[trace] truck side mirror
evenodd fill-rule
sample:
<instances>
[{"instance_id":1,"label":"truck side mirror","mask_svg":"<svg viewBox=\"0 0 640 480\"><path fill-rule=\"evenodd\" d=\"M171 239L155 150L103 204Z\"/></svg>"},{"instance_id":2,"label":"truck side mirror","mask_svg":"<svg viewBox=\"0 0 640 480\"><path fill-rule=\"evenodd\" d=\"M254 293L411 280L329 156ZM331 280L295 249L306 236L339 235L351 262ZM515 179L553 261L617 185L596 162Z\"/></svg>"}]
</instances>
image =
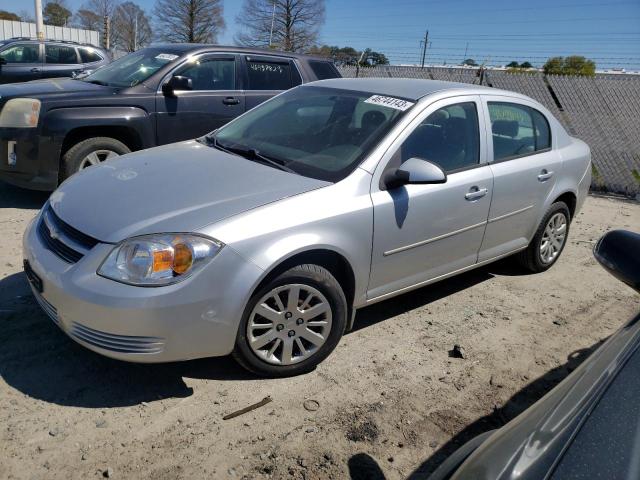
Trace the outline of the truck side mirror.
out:
<instances>
[{"instance_id":1,"label":"truck side mirror","mask_svg":"<svg viewBox=\"0 0 640 480\"><path fill-rule=\"evenodd\" d=\"M614 230L603 235L597 243L594 249L594 256L599 263L612 275L640 293L640 234L623 230Z\"/></svg>"}]
</instances>

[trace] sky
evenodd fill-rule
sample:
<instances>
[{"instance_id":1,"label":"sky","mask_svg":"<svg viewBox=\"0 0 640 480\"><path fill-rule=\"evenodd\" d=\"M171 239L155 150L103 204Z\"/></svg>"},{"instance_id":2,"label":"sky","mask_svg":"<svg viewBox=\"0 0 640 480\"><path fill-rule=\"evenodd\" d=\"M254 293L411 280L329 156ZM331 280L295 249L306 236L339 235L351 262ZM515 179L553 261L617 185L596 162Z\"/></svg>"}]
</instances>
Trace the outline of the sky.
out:
<instances>
[{"instance_id":1,"label":"sky","mask_svg":"<svg viewBox=\"0 0 640 480\"><path fill-rule=\"evenodd\" d=\"M326 0L326 16L319 43L340 46L351 46L359 50L367 48L384 53L395 64L412 64L421 62L421 43L428 29L429 35L426 64L458 64L465 58L472 58L479 63L502 65L512 60L529 62L540 67L549 56L583 55L594 60L599 69L616 67L640 71L640 0L538 0L534 2L520 0ZM224 0L224 14L227 28L219 40L223 44L233 44L236 31L235 19L242 7L242 0ZM33 6L31 0L0 0L0 8L17 12ZM156 0L137 0L138 4L148 12L152 12ZM78 9L84 0L66 0L73 9Z\"/></svg>"}]
</instances>

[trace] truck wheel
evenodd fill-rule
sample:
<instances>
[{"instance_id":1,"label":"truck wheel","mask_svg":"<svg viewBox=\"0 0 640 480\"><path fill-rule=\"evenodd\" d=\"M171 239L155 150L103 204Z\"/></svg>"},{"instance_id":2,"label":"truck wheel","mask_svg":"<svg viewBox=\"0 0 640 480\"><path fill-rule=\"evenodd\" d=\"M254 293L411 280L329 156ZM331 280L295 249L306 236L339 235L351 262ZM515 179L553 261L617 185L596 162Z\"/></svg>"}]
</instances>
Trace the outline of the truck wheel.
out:
<instances>
[{"instance_id":1,"label":"truck wheel","mask_svg":"<svg viewBox=\"0 0 640 480\"><path fill-rule=\"evenodd\" d=\"M87 139L79 142L69 149L63 156L61 164L60 180L63 181L75 173L83 169L97 164L109 159L132 152L124 143L109 137L97 137Z\"/></svg>"},{"instance_id":2,"label":"truck wheel","mask_svg":"<svg viewBox=\"0 0 640 480\"><path fill-rule=\"evenodd\" d=\"M256 291L249 301L240 324L233 354L239 363L252 372L265 377L285 377L309 372L334 350L343 334L347 323L347 302L341 286L329 271L315 264L304 264L289 269Z\"/></svg>"},{"instance_id":3,"label":"truck wheel","mask_svg":"<svg viewBox=\"0 0 640 480\"><path fill-rule=\"evenodd\" d=\"M570 214L568 207L564 202L559 201L552 204L545 215L528 247L524 250L516 254L516 258L522 266L534 273L542 272L550 268L558 259L566 244L567 237L569 232Z\"/></svg>"}]
</instances>

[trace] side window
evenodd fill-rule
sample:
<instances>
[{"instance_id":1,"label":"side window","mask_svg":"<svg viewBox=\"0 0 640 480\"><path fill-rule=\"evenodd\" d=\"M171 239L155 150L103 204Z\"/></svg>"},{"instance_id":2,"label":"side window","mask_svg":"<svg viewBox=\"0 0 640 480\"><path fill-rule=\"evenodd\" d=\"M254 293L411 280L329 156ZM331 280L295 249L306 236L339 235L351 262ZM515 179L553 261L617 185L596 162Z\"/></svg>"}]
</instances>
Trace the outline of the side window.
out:
<instances>
[{"instance_id":1,"label":"side window","mask_svg":"<svg viewBox=\"0 0 640 480\"><path fill-rule=\"evenodd\" d=\"M82 63L90 63L97 62L102 60L102 56L97 53L94 49L88 48L80 48L79 50L81 58Z\"/></svg>"},{"instance_id":2,"label":"side window","mask_svg":"<svg viewBox=\"0 0 640 480\"><path fill-rule=\"evenodd\" d=\"M248 85L248 90L286 90L300 84L301 80L297 71L292 71L292 66L290 62L286 61L271 61L247 57Z\"/></svg>"},{"instance_id":3,"label":"side window","mask_svg":"<svg viewBox=\"0 0 640 480\"><path fill-rule=\"evenodd\" d=\"M175 74L191 78L194 90L198 90L202 91L209 90L235 90L235 60L232 58L209 58L188 65Z\"/></svg>"},{"instance_id":4,"label":"side window","mask_svg":"<svg viewBox=\"0 0 640 480\"><path fill-rule=\"evenodd\" d=\"M340 74L333 63L325 61L309 61L309 65L318 80L328 79L335 78L340 78Z\"/></svg>"},{"instance_id":5,"label":"side window","mask_svg":"<svg viewBox=\"0 0 640 480\"><path fill-rule=\"evenodd\" d=\"M418 125L400 147L401 163L413 157L425 159L438 164L445 172L449 172L479 164L479 131L477 109L475 102L465 102L444 107L434 112Z\"/></svg>"},{"instance_id":6,"label":"side window","mask_svg":"<svg viewBox=\"0 0 640 480\"><path fill-rule=\"evenodd\" d=\"M488 106L492 128L492 133L494 153L494 160L502 160L526 155L550 148L550 129L546 118L539 112L527 106L510 103L498 102L489 102Z\"/></svg>"},{"instance_id":7,"label":"side window","mask_svg":"<svg viewBox=\"0 0 640 480\"><path fill-rule=\"evenodd\" d=\"M59 45L51 45L47 44L45 47L45 62L49 64L77 64L78 62L76 51L74 47Z\"/></svg>"},{"instance_id":8,"label":"side window","mask_svg":"<svg viewBox=\"0 0 640 480\"><path fill-rule=\"evenodd\" d=\"M35 63L39 62L39 44L17 44L9 47L0 53L1 56L9 63Z\"/></svg>"}]
</instances>

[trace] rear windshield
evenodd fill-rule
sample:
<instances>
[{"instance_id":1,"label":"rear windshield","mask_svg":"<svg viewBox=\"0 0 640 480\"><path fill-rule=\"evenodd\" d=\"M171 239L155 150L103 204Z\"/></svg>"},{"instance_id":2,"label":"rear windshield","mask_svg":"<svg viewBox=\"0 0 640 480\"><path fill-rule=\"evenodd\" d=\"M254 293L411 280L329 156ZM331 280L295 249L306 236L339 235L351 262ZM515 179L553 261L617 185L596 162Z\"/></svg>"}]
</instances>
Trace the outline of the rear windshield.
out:
<instances>
[{"instance_id":1,"label":"rear windshield","mask_svg":"<svg viewBox=\"0 0 640 480\"><path fill-rule=\"evenodd\" d=\"M319 80L335 78L340 78L341 76L339 72L333 63L329 62L321 61L309 61L309 65L312 70L317 78Z\"/></svg>"},{"instance_id":2,"label":"rear windshield","mask_svg":"<svg viewBox=\"0 0 640 480\"><path fill-rule=\"evenodd\" d=\"M354 170L367 153L371 151L413 104L407 100L381 96L373 93L312 86L302 86L290 90L255 108L219 130L214 136L219 148L253 150L272 158L298 174L322 180L334 182L341 180Z\"/></svg>"}]
</instances>

